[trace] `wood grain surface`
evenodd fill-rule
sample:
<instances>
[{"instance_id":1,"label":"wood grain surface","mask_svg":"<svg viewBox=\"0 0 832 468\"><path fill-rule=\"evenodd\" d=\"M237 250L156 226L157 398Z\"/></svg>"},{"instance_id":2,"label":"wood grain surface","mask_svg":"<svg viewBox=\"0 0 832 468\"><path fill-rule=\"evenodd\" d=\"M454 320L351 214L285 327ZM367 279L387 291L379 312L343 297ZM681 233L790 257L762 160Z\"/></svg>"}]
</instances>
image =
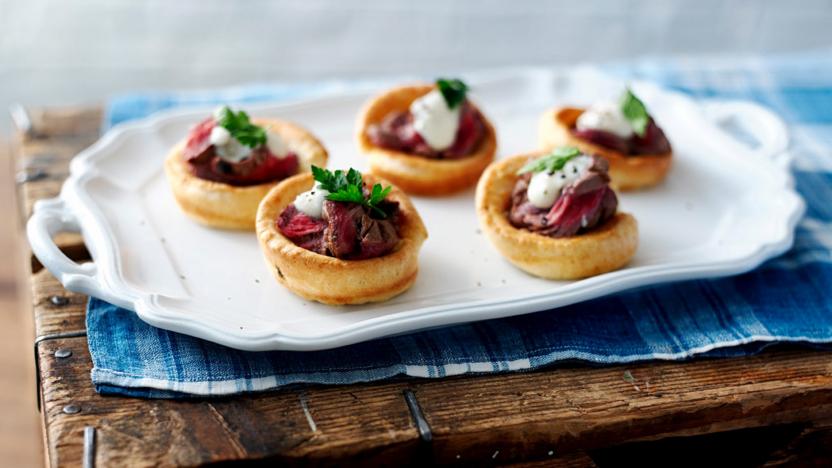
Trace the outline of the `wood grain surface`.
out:
<instances>
[{"instance_id":1,"label":"wood grain surface","mask_svg":"<svg viewBox=\"0 0 832 468\"><path fill-rule=\"evenodd\" d=\"M33 328L31 310L28 306L29 300L22 285L28 286L28 257L19 249L24 243L16 207L14 193L15 189L11 142L0 139L0 228L0 285L0 465L23 468L41 466L43 462L39 417L35 409L34 376L31 355L31 343L33 339Z\"/></svg>"},{"instance_id":2,"label":"wood grain surface","mask_svg":"<svg viewBox=\"0 0 832 468\"><path fill-rule=\"evenodd\" d=\"M101 115L101 108L65 108L35 109L28 111L29 128L21 129L18 133L18 150L15 163L17 183L19 187L18 198L20 214L23 220L28 219L35 201L57 196L64 180L68 174L68 165L72 157L95 141L99 134ZM76 233L62 233L56 237L56 243L63 251L72 257L83 256L85 251L81 237ZM42 266L32 255L32 269L37 272Z\"/></svg>"},{"instance_id":3,"label":"wood grain surface","mask_svg":"<svg viewBox=\"0 0 832 468\"><path fill-rule=\"evenodd\" d=\"M38 346L47 458L54 467L81 463L84 427L97 429L95 458L99 466L188 466L245 460L294 465L425 465L430 464L548 466L608 466L625 457L676 457L680 464L709 452L701 448L703 437L733 437L738 448L747 439L748 454L757 453L759 464L779 465L829 456L830 429L826 421L832 421L832 352L783 348L747 358L694 360L689 362L652 362L635 365L595 367L574 364L521 373L457 377L438 380L408 378L379 383L338 386L297 386L273 392L207 400L171 401L99 396L90 382L91 363L85 337L47 340ZM65 291L48 271L38 269L30 278L37 336L83 330L85 297ZM41 111L42 127L23 145L22 160L44 152L61 156L46 166L50 173L59 174L68 157L93 136L83 138L63 129L60 137L43 130L51 124L49 111ZM48 180L21 184L27 210L34 200L57 193L60 175ZM415 417L403 395L410 390L430 430L430 437L418 430ZM73 258L84 258L86 251L77 239L68 239L63 247ZM78 128L93 128L85 119L94 119L97 114L85 109L77 115ZM71 356L59 359L55 354L58 349L71 351ZM773 430L764 445L760 431ZM63 114L61 130L73 122ZM81 410L69 415L64 409L73 405ZM683 459L684 446L696 447Z\"/></svg>"}]
</instances>

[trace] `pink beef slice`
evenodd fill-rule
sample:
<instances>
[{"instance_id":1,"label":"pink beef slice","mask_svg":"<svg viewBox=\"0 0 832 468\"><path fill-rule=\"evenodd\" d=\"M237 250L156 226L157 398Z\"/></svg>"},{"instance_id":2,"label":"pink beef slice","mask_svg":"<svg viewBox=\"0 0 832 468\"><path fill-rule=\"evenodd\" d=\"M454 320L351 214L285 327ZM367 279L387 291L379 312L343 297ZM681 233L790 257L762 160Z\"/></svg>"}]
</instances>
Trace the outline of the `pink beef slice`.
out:
<instances>
[{"instance_id":1,"label":"pink beef slice","mask_svg":"<svg viewBox=\"0 0 832 468\"><path fill-rule=\"evenodd\" d=\"M650 118L643 137L634 134L628 138L623 138L612 133L601 130L590 129L582 130L575 128L570 129L573 135L583 140L617 151L626 155L638 155L661 154L666 153L671 151L671 146L666 136L660 127Z\"/></svg>"},{"instance_id":2,"label":"pink beef slice","mask_svg":"<svg viewBox=\"0 0 832 468\"><path fill-rule=\"evenodd\" d=\"M359 232L356 223L356 218L363 214L362 206L356 204L330 201L328 200L323 203L323 218L327 225L324 234L324 242L328 252L333 256L339 258L346 258L351 256L359 250Z\"/></svg>"},{"instance_id":3,"label":"pink beef slice","mask_svg":"<svg viewBox=\"0 0 832 468\"><path fill-rule=\"evenodd\" d=\"M277 221L277 227L285 236L301 247L321 254L343 259L364 259L382 256L390 252L398 245L400 238L397 229L397 224L401 219L396 202L388 202L385 211L392 214L388 218L380 219L371 216L368 208L358 204L325 200L323 207L323 213L320 219L313 218L299 211L291 204L283 211Z\"/></svg>"},{"instance_id":4,"label":"pink beef slice","mask_svg":"<svg viewBox=\"0 0 832 468\"><path fill-rule=\"evenodd\" d=\"M382 256L393 250L399 242L400 238L397 232L394 220L390 219L375 219L365 213L360 217L360 253L358 258L372 258Z\"/></svg>"},{"instance_id":5,"label":"pink beef slice","mask_svg":"<svg viewBox=\"0 0 832 468\"><path fill-rule=\"evenodd\" d=\"M291 203L281 214L277 221L277 227L285 236L301 247L314 252L324 254L326 253L323 240L324 231L327 225L322 219L313 218L300 211Z\"/></svg>"},{"instance_id":6,"label":"pink beef slice","mask_svg":"<svg viewBox=\"0 0 832 468\"><path fill-rule=\"evenodd\" d=\"M460 116L460 125L453 144L448 149L441 151L436 151L429 146L413 127L413 116L409 111L395 112L386 116L380 124L370 126L367 131L368 136L374 145L385 148L435 159L456 159L464 157L475 151L485 134L485 125L482 117L477 109L467 101L465 101Z\"/></svg>"},{"instance_id":7,"label":"pink beef slice","mask_svg":"<svg viewBox=\"0 0 832 468\"><path fill-rule=\"evenodd\" d=\"M290 153L281 158L276 158L265 145L254 149L249 157L235 163L224 161L216 155L215 147L210 143L210 136L215 124L213 117L204 120L194 127L189 134L183 149L183 157L188 164L192 174L202 179L214 181L236 186L250 186L283 179L297 172L299 162L296 154Z\"/></svg>"},{"instance_id":8,"label":"pink beef slice","mask_svg":"<svg viewBox=\"0 0 832 468\"><path fill-rule=\"evenodd\" d=\"M616 193L608 187L609 179L607 172L608 164L603 158L593 157L593 163L587 173L580 179L564 188L552 207L548 209L542 209L535 206L528 200L527 191L531 174L524 174L518 180L512 193L511 204L508 215L510 221L514 226L552 237L567 237L588 231L615 215L618 203Z\"/></svg>"}]
</instances>

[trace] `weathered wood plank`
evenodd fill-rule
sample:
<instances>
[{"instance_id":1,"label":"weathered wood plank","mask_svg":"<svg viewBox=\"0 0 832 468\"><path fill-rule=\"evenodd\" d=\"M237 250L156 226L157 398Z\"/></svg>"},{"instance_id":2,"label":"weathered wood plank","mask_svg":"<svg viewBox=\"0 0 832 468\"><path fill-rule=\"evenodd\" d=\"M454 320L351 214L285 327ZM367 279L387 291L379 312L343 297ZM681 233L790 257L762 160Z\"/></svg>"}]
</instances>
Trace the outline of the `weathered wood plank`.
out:
<instances>
[{"instance_id":1,"label":"weathered wood plank","mask_svg":"<svg viewBox=\"0 0 832 468\"><path fill-rule=\"evenodd\" d=\"M185 402L102 397L94 393L89 380L89 357L83 337L42 343L40 350L47 431L52 461L74 463L80 455L83 425L98 427L98 454L108 464L186 465L243 459L270 459L287 463L319 464L416 460L477 465L566 456L613 443L810 420L832 414L832 389L804 377L829 364L830 353L772 352L748 363L741 359L720 360L717 369L708 369L713 361L679 364L660 364L659 374L668 376L654 383L660 390L637 390L620 378L621 369L580 368L525 374L525 378L507 382L504 376L298 389L225 399ZM433 447L421 445L401 392L406 386L414 387L434 432ZM678 366L692 368L683 382L669 376ZM71 349L72 357L60 361L52 355L59 348ZM69 416L61 411L68 404L80 405L82 412ZM791 385L775 375L793 366L803 369L786 376ZM594 391L574 380L588 374ZM632 372L647 375L653 366L635 366ZM764 373L748 376L750 367L768 367ZM788 387L801 386L801 391L784 396ZM448 428L439 421L454 421ZM592 392L597 398L580 398ZM700 408L703 399L713 400Z\"/></svg>"},{"instance_id":2,"label":"weathered wood plank","mask_svg":"<svg viewBox=\"0 0 832 468\"><path fill-rule=\"evenodd\" d=\"M16 175L18 186L19 213L23 222L28 219L31 214L34 203L38 200L57 196L65 179L68 175L68 165L72 157L97 139L101 120L101 110L97 108L67 108L63 109L35 109L27 111L31 129L19 128L16 149ZM55 239L57 245L71 258L80 258L87 255L80 235L76 233L60 233ZM37 272L43 266L32 256L32 269Z\"/></svg>"},{"instance_id":3,"label":"weathered wood plank","mask_svg":"<svg viewBox=\"0 0 832 468\"><path fill-rule=\"evenodd\" d=\"M32 275L31 282L31 293L35 322L35 336L44 336L64 332L76 331L85 329L85 314L87 297L64 289L55 277L48 271L44 269Z\"/></svg>"},{"instance_id":4,"label":"weathered wood plank","mask_svg":"<svg viewBox=\"0 0 832 468\"><path fill-rule=\"evenodd\" d=\"M561 456L553 455L545 459L535 461L523 462L508 464L502 464L496 465L507 468L545 468L549 467L570 468L595 468L598 466L588 454L581 452L577 452Z\"/></svg>"},{"instance_id":5,"label":"weathered wood plank","mask_svg":"<svg viewBox=\"0 0 832 468\"><path fill-rule=\"evenodd\" d=\"M32 139L23 139L17 148L17 180L21 197L21 212L27 219L31 212L32 206L37 200L54 197L58 194L64 180L68 175L70 160L79 152L90 145L97 139L97 135L92 134L83 136L67 137L59 137Z\"/></svg>"},{"instance_id":6,"label":"weathered wood plank","mask_svg":"<svg viewBox=\"0 0 832 468\"><path fill-rule=\"evenodd\" d=\"M30 123L30 129L18 128L24 138L31 140L58 137L72 137L92 135L97 135L100 131L104 109L100 106L83 106L53 107L30 107L21 110L27 114L21 117ZM20 111L15 109L13 116Z\"/></svg>"},{"instance_id":7,"label":"weathered wood plank","mask_svg":"<svg viewBox=\"0 0 832 468\"><path fill-rule=\"evenodd\" d=\"M243 459L266 459L297 464L333 464L343 462L377 463L395 460L415 460L419 450L418 437L398 384L389 384L290 390L268 394L241 396L230 399L182 401L103 397L95 393L89 378L90 359L84 337L43 342L39 348L42 375L45 424L50 458L55 465L76 465L81 460L83 427L89 425L97 428L97 460L100 466L158 466L191 465ZM73 355L63 360L53 356L57 349L70 349ZM62 409L71 404L81 408L77 414L66 414Z\"/></svg>"},{"instance_id":8,"label":"weathered wood plank","mask_svg":"<svg viewBox=\"0 0 832 468\"><path fill-rule=\"evenodd\" d=\"M497 449L503 457L541 457L552 449L556 454L591 449L629 441L651 440L672 436L684 436L777 424L814 420L832 415L832 352L774 351L750 358L693 361L686 363L648 363L631 366L627 369L636 380L628 383L622 366L598 368L576 367L529 373L454 379L416 384L414 388L434 432L435 459L451 463L460 452L477 462L486 462Z\"/></svg>"},{"instance_id":9,"label":"weathered wood plank","mask_svg":"<svg viewBox=\"0 0 832 468\"><path fill-rule=\"evenodd\" d=\"M209 413L218 411L246 448L245 453L216 455L222 460L240 456L278 457L285 461L341 456L360 460L365 454L399 450L396 440L403 433L408 433L406 450L414 450L416 432L401 394L405 388L412 387L433 431L432 460L445 463L489 463L548 458L550 452L563 455L619 443L814 420L832 416L832 353L786 350L743 359L704 360L687 363L649 363L627 367L635 381L627 382L624 367L569 367L529 373L456 378L434 381L411 379L390 384L305 389L303 395L317 428L326 429L323 434L310 433L307 419L294 419L290 426L316 440L287 445L274 445L272 423L291 432L283 419L289 406L301 404L298 390L185 405ZM83 404L97 408L95 413L114 424L121 419L126 427L117 426L120 434L133 425L141 433L159 422L133 419L132 412L176 403L100 397L93 392L89 382L89 361L82 360L67 368L48 353L51 343L41 345L45 408L69 402L70 389L87 389L76 394ZM84 297L65 292L47 271L36 274L33 295L38 313L39 334L83 328ZM371 437L358 430L367 424L366 411L395 416L396 423L377 421L377 434ZM88 356L83 339L66 340L79 347L72 359ZM57 307L48 300L53 295L70 298L67 306ZM201 461L216 461L215 454L189 453ZM136 450L137 455L151 449L110 445L112 450ZM188 420L196 415L170 415L168 421ZM47 408L46 421L64 416ZM64 373L56 380L53 368L58 364ZM164 439L179 437L171 432ZM62 430L52 437L68 434Z\"/></svg>"}]
</instances>

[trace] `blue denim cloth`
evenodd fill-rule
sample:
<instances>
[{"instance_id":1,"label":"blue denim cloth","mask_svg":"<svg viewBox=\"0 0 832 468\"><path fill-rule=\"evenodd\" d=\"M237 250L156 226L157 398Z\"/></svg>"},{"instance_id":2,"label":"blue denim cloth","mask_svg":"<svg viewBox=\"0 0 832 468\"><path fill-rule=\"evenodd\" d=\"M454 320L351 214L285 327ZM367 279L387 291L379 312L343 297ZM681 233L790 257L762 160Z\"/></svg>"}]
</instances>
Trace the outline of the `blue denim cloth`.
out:
<instances>
[{"instance_id":1,"label":"blue denim cloth","mask_svg":"<svg viewBox=\"0 0 832 468\"><path fill-rule=\"evenodd\" d=\"M794 249L752 272L731 278L691 281L646 288L546 312L449 327L319 352L244 352L148 326L133 313L96 299L90 299L87 318L93 382L100 393L147 397L176 398L198 395L221 395L270 389L296 383L340 384L385 379L400 375L435 377L465 373L499 372L535 368L567 359L603 364L655 359L685 359L696 355L735 356L757 352L770 343L795 342L816 345L832 342L832 114L832 54L827 51L766 58L646 61L607 65L606 70L622 77L646 79L700 98L709 97L748 99L766 105L785 118L792 133L797 187L808 204L807 214L798 227ZM172 106L218 102L248 102L310 96L322 88L317 85L297 86L262 86L193 93L148 93L118 97L110 102L104 127ZM343 85L330 83L323 86L331 90Z\"/></svg>"}]
</instances>

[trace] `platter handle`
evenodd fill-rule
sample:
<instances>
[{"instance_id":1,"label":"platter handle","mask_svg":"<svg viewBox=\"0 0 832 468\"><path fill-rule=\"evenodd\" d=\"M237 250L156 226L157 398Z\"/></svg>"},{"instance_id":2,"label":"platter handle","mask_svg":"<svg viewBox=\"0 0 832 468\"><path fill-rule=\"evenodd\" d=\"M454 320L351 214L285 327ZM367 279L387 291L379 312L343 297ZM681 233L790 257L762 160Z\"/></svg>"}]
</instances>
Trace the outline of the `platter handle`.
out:
<instances>
[{"instance_id":1,"label":"platter handle","mask_svg":"<svg viewBox=\"0 0 832 468\"><path fill-rule=\"evenodd\" d=\"M732 100L728 101L707 101L703 104L706 115L714 121L722 131L741 144L754 154L771 161L780 167L787 169L791 166L793 159L792 152L787 151L789 144L788 129L783 120L768 108L748 101Z\"/></svg>"},{"instance_id":2,"label":"platter handle","mask_svg":"<svg viewBox=\"0 0 832 468\"><path fill-rule=\"evenodd\" d=\"M123 302L114 297L102 287L96 266L94 262L77 263L66 256L58 247L53 239L56 234L62 232L80 232L80 227L76 218L60 198L54 198L39 201L35 204L33 213L26 225L27 235L33 253L37 258L61 283L68 290L100 298L116 304Z\"/></svg>"}]
</instances>

